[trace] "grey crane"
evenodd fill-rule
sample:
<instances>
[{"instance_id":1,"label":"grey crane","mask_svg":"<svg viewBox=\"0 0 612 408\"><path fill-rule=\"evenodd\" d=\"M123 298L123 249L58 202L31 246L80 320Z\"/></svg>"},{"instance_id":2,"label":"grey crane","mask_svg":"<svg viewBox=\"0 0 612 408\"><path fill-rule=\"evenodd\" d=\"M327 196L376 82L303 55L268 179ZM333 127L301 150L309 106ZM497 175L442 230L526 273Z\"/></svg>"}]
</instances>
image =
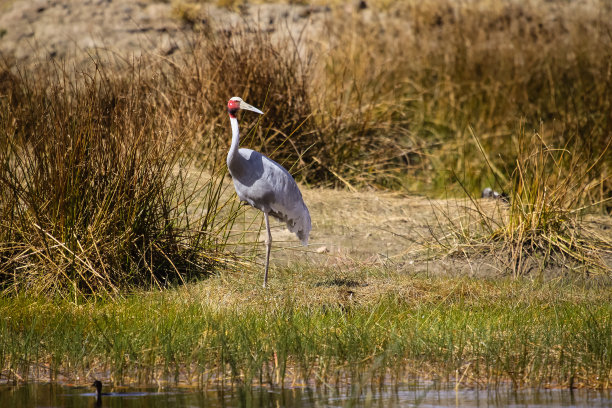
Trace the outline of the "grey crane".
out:
<instances>
[{"instance_id":1,"label":"grey crane","mask_svg":"<svg viewBox=\"0 0 612 408\"><path fill-rule=\"evenodd\" d=\"M236 115L238 110L249 110L260 114L264 112L244 102L240 97L232 97L228 103L228 110L232 132L232 140L230 149L227 156L227 164L229 172L232 177L236 192L240 200L263 212L267 233L265 242L266 246L266 257L263 288L267 286L270 253L272 240L269 221L270 215L279 220L286 223L288 229L297 235L303 245L307 246L311 227L311 219L308 209L303 200L302 195L293 177L284 167L262 154L247 148L239 148L239 127Z\"/></svg>"}]
</instances>

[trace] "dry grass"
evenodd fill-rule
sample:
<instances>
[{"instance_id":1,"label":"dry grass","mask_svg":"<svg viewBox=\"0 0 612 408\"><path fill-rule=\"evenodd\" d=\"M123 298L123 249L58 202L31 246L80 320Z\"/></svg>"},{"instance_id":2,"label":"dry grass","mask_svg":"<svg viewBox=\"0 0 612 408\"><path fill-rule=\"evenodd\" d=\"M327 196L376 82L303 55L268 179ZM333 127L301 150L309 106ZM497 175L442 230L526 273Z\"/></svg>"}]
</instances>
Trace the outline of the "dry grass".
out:
<instances>
[{"instance_id":1,"label":"dry grass","mask_svg":"<svg viewBox=\"0 0 612 408\"><path fill-rule=\"evenodd\" d=\"M605 231L608 217L602 217L598 222L588 221L587 213L594 213L593 208L611 200L592 202L592 198L602 186L597 174L590 173L598 164L609 146L605 146L601 156L592 161L585 160L580 153L572 152L564 148L555 148L547 144L540 132L528 137L522 132L518 140L520 154L516 162L516 167L511 176L512 186L507 200L497 200L497 211L492 212L482 205L483 201L471 198L471 204L458 219L452 220L448 212L441 212L446 222L434 236L442 246L452 253L471 256L475 253L494 254L504 260L504 268L516 276L534 272L541 273L559 268L578 271L586 274L603 272L608 274L611 269L612 242ZM489 163L483 150L484 159ZM437 238L442 234L444 239Z\"/></svg>"},{"instance_id":2,"label":"dry grass","mask_svg":"<svg viewBox=\"0 0 612 408\"><path fill-rule=\"evenodd\" d=\"M554 239L559 252L581 263L601 249L607 252L607 242L584 235L575 242L584 210L606 212L609 208L611 151L604 142L610 140L609 8L595 1L587 5L480 1L459 4L442 0L427 4L412 1L377 5L361 13L335 8L329 14L320 14L317 30L283 31L278 26L271 33L256 25L201 27L190 47L174 59L153 58L128 64L134 82L128 88L117 70L103 70L89 83L91 108L82 114L82 121L71 124L75 131L107 129L169 140L168 149L178 142L194 153L200 161L192 164L215 176L207 186L214 185L212 197L221 197L220 188L228 190L221 173L230 139L225 110L227 98L238 94L267 113L255 125L242 121L243 145L257 148L292 170L307 185L346 187L350 190L386 187L437 195L477 194L485 184L507 191L513 196L511 210L482 210L477 203L455 204L420 201L415 209L398 209L399 215L387 215L405 204L401 200L385 209L386 198L374 199L368 192L345 198L352 205L338 205L336 201L330 215L318 214L317 201L313 203L315 227L312 240L334 253L336 246L344 248L343 257L370 258L374 263L430 259L441 247L448 254L489 247L495 240L507 244L514 261L496 269L505 271L522 253L547 253ZM546 159L534 167L525 145L524 132L516 129L540 128L539 137L547 143L539 150ZM24 108L8 128L26 134L35 122ZM67 70L48 71L68 86L62 89L79 88L71 78L80 76ZM125 105L131 121L124 125L114 117L113 104ZM179 176L176 194L196 199ZM252 218L245 219L247 226L236 232L244 240L244 231L257 230ZM326 243L316 235L328 222L331 231ZM63 135L71 130L66 126L55 129L47 122L46 129ZM164 167L174 180L180 163ZM63 92L64 98L77 98L74 90ZM18 97L18 86L3 92ZM223 221L215 233L230 230ZM236 203L206 203L230 208ZM175 157L163 150L154 153L164 157ZM34 89L46 89L45 78ZM541 177L553 169L556 178ZM67 235L59 240L61 248L69 240ZM334 224L335 217L352 226ZM32 116L45 119L44 109ZM586 237L596 248L583 245ZM524 271L525 267L510 267L510 270ZM557 196L552 202L547 189ZM592 257L600 267L603 260ZM211 214L225 214L223 208Z\"/></svg>"},{"instance_id":3,"label":"dry grass","mask_svg":"<svg viewBox=\"0 0 612 408\"><path fill-rule=\"evenodd\" d=\"M161 92L151 92L158 85L148 77L140 76L135 65L125 77L99 64L93 73L72 73L50 64L45 71L36 73L3 71L0 117L2 128L0 147L0 286L9 292L93 294L116 293L136 286L161 287L211 273L223 258L227 235L238 212L237 204L222 194L224 169L211 163L211 174L196 185L186 185L183 169L192 167L193 160L182 147L181 132L171 128L171 115L158 112L159 100L166 100Z\"/></svg>"},{"instance_id":4,"label":"dry grass","mask_svg":"<svg viewBox=\"0 0 612 408\"><path fill-rule=\"evenodd\" d=\"M599 182L600 189L591 189L589 199L595 203L609 197L612 153L603 150L610 135L610 56L612 52L610 7L598 0L581 3L518 2L507 0L496 4L485 1L457 2L442 0L431 2L374 2L362 13L335 6L327 13L312 13L309 20L287 21L276 15L269 15L279 23L271 26L257 8L233 21L209 19L203 6L198 15L209 23L199 29L200 36L171 70L169 81L182 81L181 89L196 101L185 102L184 94L168 96L172 104L168 109L190 106L188 121L207 117L207 123L192 124L198 131L186 136L204 151L227 144L223 105L229 97L238 94L266 112L264 128L258 128L245 142L293 168L300 179L310 184L356 189L365 186L390 188L430 194L462 194L465 187L472 195L499 181L506 190L520 152L516 147L518 128L538 129L543 121L544 137L551 146L562 146L590 163L602 155L586 183ZM473 141L470 129L476 133L496 172L484 164L479 145ZM204 129L213 129L218 138L201 138Z\"/></svg>"},{"instance_id":5,"label":"dry grass","mask_svg":"<svg viewBox=\"0 0 612 408\"><path fill-rule=\"evenodd\" d=\"M610 8L602 2L572 3L517 2L507 1L496 3L480 1L458 3L441 0L434 2L397 2L382 14L338 14L341 18L331 19L322 45L326 51L322 66L315 77L317 91L313 96L325 114L319 117L319 127L333 141L354 140L357 150L343 149L345 157L335 163L334 171L354 183L393 186L401 185L412 191L460 191L461 187L453 181L452 173L460 175L469 191L475 193L495 181L469 131L473 128L496 168L511 174L518 156L516 135L521 123L527 129L538 129L544 120L546 132L543 136L552 146L563 146L586 160L598 158L610 137L610 58L604 56L612 52L610 33ZM591 177L603 184L596 201L606 198L610 190L610 166L612 154L607 151Z\"/></svg>"},{"instance_id":6,"label":"dry grass","mask_svg":"<svg viewBox=\"0 0 612 408\"><path fill-rule=\"evenodd\" d=\"M498 172L512 173L519 153L516 142L519 128L538 129L543 121L546 141L552 146L563 146L588 162L604 154L594 170L601 189L591 191L591 201L601 201L609 195L611 152L602 150L610 136L610 63L612 50L610 8L598 0L581 3L514 2L509 0L499 3L476 1L459 3L442 0L431 2L375 2L361 13L334 6L329 13L313 13L308 21L269 26L255 11L235 26L213 19L195 53L185 60L180 75L192 82L196 90L206 89L201 99L212 103L206 110L212 113L231 95L239 93L254 104L267 109L267 128L258 130L252 143L286 164L298 163L300 179L310 183L353 189L364 185L423 192L460 194L465 186L473 194L496 180L471 135L473 129ZM499 179L509 189L509 177ZM216 121L226 126L222 114ZM453 177L460 174L463 187Z\"/></svg>"}]
</instances>

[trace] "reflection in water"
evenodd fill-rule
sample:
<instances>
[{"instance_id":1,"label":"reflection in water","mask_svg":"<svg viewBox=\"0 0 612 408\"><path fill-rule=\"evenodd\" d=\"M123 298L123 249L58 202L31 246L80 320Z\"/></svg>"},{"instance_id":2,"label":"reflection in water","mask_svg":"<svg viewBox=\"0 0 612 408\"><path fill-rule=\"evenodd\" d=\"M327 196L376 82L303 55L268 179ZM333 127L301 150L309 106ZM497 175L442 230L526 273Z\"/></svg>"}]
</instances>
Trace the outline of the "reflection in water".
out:
<instances>
[{"instance_id":1,"label":"reflection in water","mask_svg":"<svg viewBox=\"0 0 612 408\"><path fill-rule=\"evenodd\" d=\"M169 391L159 391L155 389L143 389L115 390L105 395L96 403L96 392L91 392L91 387L70 387L53 384L33 384L22 386L0 386L0 407L46 407L70 407L79 408L100 406L105 407L129 408L196 407L325 407L497 407L505 406L522 407L612 407L612 391L576 390L525 390L515 391L507 389L483 390L456 390L429 386L415 386L405 385L381 391L368 391L356 393L350 391L336 392L298 388L283 390L258 389L247 391L205 391L190 389L176 389Z\"/></svg>"}]
</instances>

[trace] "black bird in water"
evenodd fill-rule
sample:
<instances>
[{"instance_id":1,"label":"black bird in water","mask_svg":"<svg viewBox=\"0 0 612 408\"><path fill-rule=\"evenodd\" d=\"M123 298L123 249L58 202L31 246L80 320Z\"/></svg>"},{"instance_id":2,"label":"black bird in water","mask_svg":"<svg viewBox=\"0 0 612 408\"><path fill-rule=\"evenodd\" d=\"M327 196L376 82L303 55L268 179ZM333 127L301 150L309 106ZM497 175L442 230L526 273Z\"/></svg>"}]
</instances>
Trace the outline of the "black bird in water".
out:
<instances>
[{"instance_id":1,"label":"black bird in water","mask_svg":"<svg viewBox=\"0 0 612 408\"><path fill-rule=\"evenodd\" d=\"M101 406L102 396L105 395L110 395L107 393L102 393L102 382L98 380L95 380L92 385L92 386L96 388L96 406Z\"/></svg>"}]
</instances>

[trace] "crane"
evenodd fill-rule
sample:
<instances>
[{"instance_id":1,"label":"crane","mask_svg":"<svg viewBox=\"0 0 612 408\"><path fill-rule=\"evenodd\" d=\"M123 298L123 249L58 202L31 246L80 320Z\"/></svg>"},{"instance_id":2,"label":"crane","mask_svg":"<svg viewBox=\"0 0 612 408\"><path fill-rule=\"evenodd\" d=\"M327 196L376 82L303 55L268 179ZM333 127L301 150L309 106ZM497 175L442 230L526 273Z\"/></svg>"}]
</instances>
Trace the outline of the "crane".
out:
<instances>
[{"instance_id":1,"label":"crane","mask_svg":"<svg viewBox=\"0 0 612 408\"><path fill-rule=\"evenodd\" d=\"M259 152L245 148L239 148L239 127L236 115L239 110L249 110L259 114L263 112L245 102L239 97L232 97L227 104L232 132L232 141L227 157L227 165L239 200L263 212L267 233L265 241L266 247L266 256L263 288L267 286L270 253L272 240L269 219L269 215L285 223L290 232L295 233L305 247L308 243L309 235L311 228L311 219L308 209L303 200L302 195L294 179L288 171L282 166Z\"/></svg>"}]
</instances>

